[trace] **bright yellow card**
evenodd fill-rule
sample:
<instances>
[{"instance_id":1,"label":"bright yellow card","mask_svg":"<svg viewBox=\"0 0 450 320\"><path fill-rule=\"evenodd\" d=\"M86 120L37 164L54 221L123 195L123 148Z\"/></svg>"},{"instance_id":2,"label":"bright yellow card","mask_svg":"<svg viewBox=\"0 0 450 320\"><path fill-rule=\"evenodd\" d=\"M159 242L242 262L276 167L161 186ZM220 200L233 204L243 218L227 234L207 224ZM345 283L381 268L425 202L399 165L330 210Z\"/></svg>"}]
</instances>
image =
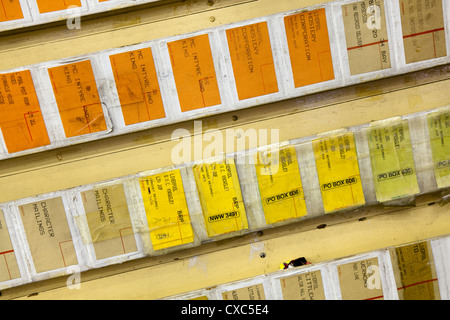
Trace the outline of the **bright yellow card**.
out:
<instances>
[{"instance_id":1,"label":"bright yellow card","mask_svg":"<svg viewBox=\"0 0 450 320\"><path fill-rule=\"evenodd\" d=\"M439 188L442 188L450 186L450 112L433 113L428 116L428 123L431 147L434 165L436 180Z\"/></svg>"}]
</instances>

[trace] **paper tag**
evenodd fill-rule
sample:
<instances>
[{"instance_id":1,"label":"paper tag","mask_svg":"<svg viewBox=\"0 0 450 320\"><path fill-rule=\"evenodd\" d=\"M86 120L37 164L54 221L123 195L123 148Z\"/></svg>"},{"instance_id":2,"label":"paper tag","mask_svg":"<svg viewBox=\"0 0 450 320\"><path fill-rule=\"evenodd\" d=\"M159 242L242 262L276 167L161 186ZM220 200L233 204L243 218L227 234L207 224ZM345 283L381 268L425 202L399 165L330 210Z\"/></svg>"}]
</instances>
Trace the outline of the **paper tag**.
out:
<instances>
[{"instance_id":1,"label":"paper tag","mask_svg":"<svg viewBox=\"0 0 450 320\"><path fill-rule=\"evenodd\" d=\"M84 207L93 244L97 260L125 254L137 251L137 247L124 190L122 185L115 185L102 188L81 192L81 196Z\"/></svg>"},{"instance_id":2,"label":"paper tag","mask_svg":"<svg viewBox=\"0 0 450 320\"><path fill-rule=\"evenodd\" d=\"M193 171L202 207L207 232L209 237L242 230L248 228L248 224L244 205L234 160L228 158L225 162L219 163L195 165Z\"/></svg>"},{"instance_id":3,"label":"paper tag","mask_svg":"<svg viewBox=\"0 0 450 320\"><path fill-rule=\"evenodd\" d=\"M343 300L384 300L384 299L380 276L378 258L375 257L370 259L362 260L337 266L338 271L340 288Z\"/></svg>"},{"instance_id":4,"label":"paper tag","mask_svg":"<svg viewBox=\"0 0 450 320\"><path fill-rule=\"evenodd\" d=\"M68 9L70 6L74 6L81 7L82 5L80 0L36 0L40 14L45 13L59 11Z\"/></svg>"},{"instance_id":5,"label":"paper tag","mask_svg":"<svg viewBox=\"0 0 450 320\"><path fill-rule=\"evenodd\" d=\"M258 285L254 285L222 293L223 300L266 300L263 284L256 284Z\"/></svg>"},{"instance_id":6,"label":"paper tag","mask_svg":"<svg viewBox=\"0 0 450 320\"><path fill-rule=\"evenodd\" d=\"M403 41L405 53L406 63L410 63L420 61L446 56L447 55L443 11L443 0L399 0L403 37Z\"/></svg>"},{"instance_id":7,"label":"paper tag","mask_svg":"<svg viewBox=\"0 0 450 320\"><path fill-rule=\"evenodd\" d=\"M10 21L15 20L23 19L24 17L21 6L19 0L0 0L0 22Z\"/></svg>"},{"instance_id":8,"label":"paper tag","mask_svg":"<svg viewBox=\"0 0 450 320\"><path fill-rule=\"evenodd\" d=\"M312 84L334 79L334 72L331 53L327 23L325 8L296 14L284 17L285 28L289 50L290 58L294 80L294 84L296 88Z\"/></svg>"},{"instance_id":9,"label":"paper tag","mask_svg":"<svg viewBox=\"0 0 450 320\"><path fill-rule=\"evenodd\" d=\"M74 246L71 235L62 198L58 197L19 206L19 209L35 268L37 273L43 272L66 267L78 264Z\"/></svg>"},{"instance_id":10,"label":"paper tag","mask_svg":"<svg viewBox=\"0 0 450 320\"><path fill-rule=\"evenodd\" d=\"M350 132L319 139L313 141L313 146L318 175L325 212L326 213L341 209L365 204L365 200L361 181L354 137L353 133Z\"/></svg>"},{"instance_id":11,"label":"paper tag","mask_svg":"<svg viewBox=\"0 0 450 320\"><path fill-rule=\"evenodd\" d=\"M284 301L285 300L325 300L325 296L322 279L321 270L313 271L312 272L304 273L280 279L280 282Z\"/></svg>"},{"instance_id":12,"label":"paper tag","mask_svg":"<svg viewBox=\"0 0 450 320\"><path fill-rule=\"evenodd\" d=\"M438 282L433 257L432 250L428 241L390 249L390 253L399 297L400 300L440 300L440 295Z\"/></svg>"},{"instance_id":13,"label":"paper tag","mask_svg":"<svg viewBox=\"0 0 450 320\"><path fill-rule=\"evenodd\" d=\"M90 59L85 61L78 62L48 69L53 89L66 136L67 137L73 137L107 130L107 127L104 116L101 102L99 96Z\"/></svg>"},{"instance_id":14,"label":"paper tag","mask_svg":"<svg viewBox=\"0 0 450 320\"><path fill-rule=\"evenodd\" d=\"M278 86L271 45L267 21L226 30L228 44L239 100L247 99L278 92Z\"/></svg>"},{"instance_id":15,"label":"paper tag","mask_svg":"<svg viewBox=\"0 0 450 320\"><path fill-rule=\"evenodd\" d=\"M165 114L162 97L158 80L151 47L112 55L111 54L110 59L124 119L126 125L134 124L152 120L164 118Z\"/></svg>"},{"instance_id":16,"label":"paper tag","mask_svg":"<svg viewBox=\"0 0 450 320\"><path fill-rule=\"evenodd\" d=\"M158 250L194 242L194 235L186 200L181 175L179 170L175 170L139 179L140 181L140 186L150 230L150 236L154 250Z\"/></svg>"},{"instance_id":17,"label":"paper tag","mask_svg":"<svg viewBox=\"0 0 450 320\"><path fill-rule=\"evenodd\" d=\"M30 71L26 70L0 75L0 125L5 142L9 153L11 153L49 145L50 142L38 99L35 90Z\"/></svg>"},{"instance_id":18,"label":"paper tag","mask_svg":"<svg viewBox=\"0 0 450 320\"><path fill-rule=\"evenodd\" d=\"M222 104L221 100L215 68L208 34L205 34L189 38L175 41L167 43L169 52L179 100L181 111L189 111Z\"/></svg>"},{"instance_id":19,"label":"paper tag","mask_svg":"<svg viewBox=\"0 0 450 320\"><path fill-rule=\"evenodd\" d=\"M289 219L300 217L306 215L306 205L304 195L295 147L288 147L264 156L263 152L256 155L256 172L266 223L270 224Z\"/></svg>"},{"instance_id":20,"label":"paper tag","mask_svg":"<svg viewBox=\"0 0 450 320\"><path fill-rule=\"evenodd\" d=\"M408 120L396 121L383 122L382 124L374 124L367 130L367 134L373 175L373 180L378 201L382 202L416 194L420 192L417 180L409 129Z\"/></svg>"},{"instance_id":21,"label":"paper tag","mask_svg":"<svg viewBox=\"0 0 450 320\"><path fill-rule=\"evenodd\" d=\"M342 6L342 10L350 71L351 75L359 74L391 68L390 54L387 31L385 9L383 0L366 0L348 4Z\"/></svg>"},{"instance_id":22,"label":"paper tag","mask_svg":"<svg viewBox=\"0 0 450 320\"><path fill-rule=\"evenodd\" d=\"M428 122L432 154L436 179L439 188L444 188L450 186L450 112L443 112L436 114L433 113L428 115Z\"/></svg>"},{"instance_id":23,"label":"paper tag","mask_svg":"<svg viewBox=\"0 0 450 320\"><path fill-rule=\"evenodd\" d=\"M20 278L20 271L17 262L15 253L11 241L10 234L5 221L3 210L0 210L0 282L2 282Z\"/></svg>"}]
</instances>

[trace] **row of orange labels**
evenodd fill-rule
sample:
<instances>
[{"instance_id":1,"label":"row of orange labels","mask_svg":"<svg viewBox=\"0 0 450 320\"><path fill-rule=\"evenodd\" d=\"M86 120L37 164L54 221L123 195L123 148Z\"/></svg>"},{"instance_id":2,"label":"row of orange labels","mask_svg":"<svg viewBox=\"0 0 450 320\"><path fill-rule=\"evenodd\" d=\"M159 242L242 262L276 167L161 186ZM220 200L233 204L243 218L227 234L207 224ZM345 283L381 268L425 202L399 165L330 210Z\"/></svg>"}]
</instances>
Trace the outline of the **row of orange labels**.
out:
<instances>
[{"instance_id":1,"label":"row of orange labels","mask_svg":"<svg viewBox=\"0 0 450 320\"><path fill-rule=\"evenodd\" d=\"M315 6L172 37L145 42L140 44L57 60L0 72L0 159L32 153L209 116L392 76L448 63L450 59L448 1L437 0L353 1L345 0Z\"/></svg>"},{"instance_id":2,"label":"row of orange labels","mask_svg":"<svg viewBox=\"0 0 450 320\"><path fill-rule=\"evenodd\" d=\"M416 195L441 191L444 197L450 185L450 107L445 107L415 114L364 124L350 128L223 155L127 176L5 203L0 207L0 256L0 272L1 288L49 278L76 270L87 270L147 256L154 256L198 246L206 242L215 241L285 224L379 204L400 206L414 204Z\"/></svg>"},{"instance_id":3,"label":"row of orange labels","mask_svg":"<svg viewBox=\"0 0 450 320\"><path fill-rule=\"evenodd\" d=\"M305 266L297 268L291 268L257 277L219 285L212 288L203 289L165 298L171 300L449 300L450 279L448 271L450 267L450 238L442 237L415 243L388 248L367 253ZM270 306L261 305L258 311L254 308L241 308L237 310L241 314L270 314ZM222 312L232 314L237 311L230 307Z\"/></svg>"}]
</instances>

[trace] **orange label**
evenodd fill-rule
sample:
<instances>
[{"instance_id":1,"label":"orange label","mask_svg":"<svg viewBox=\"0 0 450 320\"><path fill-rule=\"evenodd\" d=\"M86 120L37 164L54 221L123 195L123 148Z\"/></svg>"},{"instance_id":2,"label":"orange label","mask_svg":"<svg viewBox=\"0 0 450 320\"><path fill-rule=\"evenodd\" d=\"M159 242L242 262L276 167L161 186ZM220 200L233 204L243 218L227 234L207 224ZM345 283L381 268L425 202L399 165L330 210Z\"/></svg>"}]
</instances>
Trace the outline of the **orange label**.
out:
<instances>
[{"instance_id":1,"label":"orange label","mask_svg":"<svg viewBox=\"0 0 450 320\"><path fill-rule=\"evenodd\" d=\"M326 17L325 9L311 11L284 17L285 27L293 74L295 87L299 87L334 79L334 74Z\"/></svg>"},{"instance_id":2,"label":"orange label","mask_svg":"<svg viewBox=\"0 0 450 320\"><path fill-rule=\"evenodd\" d=\"M30 71L23 71L5 74L0 75L0 125L7 148L9 153L11 153L48 145L50 144L49 139L37 96L35 90Z\"/></svg>"},{"instance_id":3,"label":"orange label","mask_svg":"<svg viewBox=\"0 0 450 320\"><path fill-rule=\"evenodd\" d=\"M76 6L81 7L82 5L80 0L36 0L39 10L40 14L45 13L59 11L68 9L71 6Z\"/></svg>"},{"instance_id":4,"label":"orange label","mask_svg":"<svg viewBox=\"0 0 450 320\"><path fill-rule=\"evenodd\" d=\"M210 45L209 36L207 34L168 43L168 48L169 52L181 109L183 112L202 108L221 104L220 94Z\"/></svg>"},{"instance_id":5,"label":"orange label","mask_svg":"<svg viewBox=\"0 0 450 320\"><path fill-rule=\"evenodd\" d=\"M72 137L106 130L107 126L105 120L90 60L55 67L48 70L52 84L63 126L65 131L66 137Z\"/></svg>"},{"instance_id":6,"label":"orange label","mask_svg":"<svg viewBox=\"0 0 450 320\"><path fill-rule=\"evenodd\" d=\"M123 114L126 126L127 125L148 121L165 117L164 108L151 48L143 49L117 54L110 57Z\"/></svg>"},{"instance_id":7,"label":"orange label","mask_svg":"<svg viewBox=\"0 0 450 320\"><path fill-rule=\"evenodd\" d=\"M24 18L23 14L19 0L0 0L0 22L15 20L22 19Z\"/></svg>"},{"instance_id":8,"label":"orange label","mask_svg":"<svg viewBox=\"0 0 450 320\"><path fill-rule=\"evenodd\" d=\"M239 100L247 99L278 92L278 87L271 46L267 22L262 22L254 24L230 29L226 31L227 38Z\"/></svg>"}]
</instances>

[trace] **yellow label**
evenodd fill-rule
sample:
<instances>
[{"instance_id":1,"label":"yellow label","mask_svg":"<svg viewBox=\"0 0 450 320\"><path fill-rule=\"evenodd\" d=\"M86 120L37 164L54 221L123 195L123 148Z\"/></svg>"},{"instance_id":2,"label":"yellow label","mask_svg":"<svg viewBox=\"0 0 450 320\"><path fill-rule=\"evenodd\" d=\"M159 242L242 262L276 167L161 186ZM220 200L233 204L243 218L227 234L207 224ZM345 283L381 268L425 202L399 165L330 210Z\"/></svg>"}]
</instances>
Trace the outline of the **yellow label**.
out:
<instances>
[{"instance_id":1,"label":"yellow label","mask_svg":"<svg viewBox=\"0 0 450 320\"><path fill-rule=\"evenodd\" d=\"M399 0L401 20L406 63L410 63L420 61L442 57L447 55L445 29L443 11L443 0Z\"/></svg>"},{"instance_id":2,"label":"yellow label","mask_svg":"<svg viewBox=\"0 0 450 320\"><path fill-rule=\"evenodd\" d=\"M125 123L127 125L163 118L165 117L165 113L161 94L151 48L143 48L143 49L117 54L110 56L111 63Z\"/></svg>"},{"instance_id":3,"label":"yellow label","mask_svg":"<svg viewBox=\"0 0 450 320\"><path fill-rule=\"evenodd\" d=\"M337 210L365 204L365 201L361 181L356 149L353 133L349 132L313 141L313 147L324 208L326 213L332 212Z\"/></svg>"},{"instance_id":4,"label":"yellow label","mask_svg":"<svg viewBox=\"0 0 450 320\"><path fill-rule=\"evenodd\" d=\"M116 185L82 192L81 195L85 211L96 256L98 260L137 251L136 243L127 204L126 197L124 192L123 185Z\"/></svg>"},{"instance_id":5,"label":"yellow label","mask_svg":"<svg viewBox=\"0 0 450 320\"><path fill-rule=\"evenodd\" d=\"M50 142L33 82L31 74L29 70L22 71L0 75L0 127L9 153L21 151L48 145Z\"/></svg>"},{"instance_id":6,"label":"yellow label","mask_svg":"<svg viewBox=\"0 0 450 320\"><path fill-rule=\"evenodd\" d=\"M150 230L150 236L154 250L158 250L194 242L194 235L186 200L181 175L179 170L175 170L142 178L140 180L140 186Z\"/></svg>"},{"instance_id":7,"label":"yellow label","mask_svg":"<svg viewBox=\"0 0 450 320\"><path fill-rule=\"evenodd\" d=\"M190 38L175 41L167 43L169 52L181 110L184 112L203 108L221 104L221 100L215 68L208 33Z\"/></svg>"},{"instance_id":8,"label":"yellow label","mask_svg":"<svg viewBox=\"0 0 450 320\"><path fill-rule=\"evenodd\" d=\"M223 299L224 300L266 300L263 284L256 284L258 285L254 285L222 293Z\"/></svg>"},{"instance_id":9,"label":"yellow label","mask_svg":"<svg viewBox=\"0 0 450 320\"><path fill-rule=\"evenodd\" d=\"M431 246L428 241L422 242L390 249L390 253L399 297L400 300L440 300L439 288Z\"/></svg>"},{"instance_id":10,"label":"yellow label","mask_svg":"<svg viewBox=\"0 0 450 320\"><path fill-rule=\"evenodd\" d=\"M434 165L434 169L437 183L439 188L442 188L450 186L450 112L441 112L436 114L432 113L428 115L428 123L431 147Z\"/></svg>"},{"instance_id":11,"label":"yellow label","mask_svg":"<svg viewBox=\"0 0 450 320\"><path fill-rule=\"evenodd\" d=\"M37 273L43 272L66 267L78 264L78 262L64 206L61 198L58 197L19 206L19 209L33 260Z\"/></svg>"},{"instance_id":12,"label":"yellow label","mask_svg":"<svg viewBox=\"0 0 450 320\"><path fill-rule=\"evenodd\" d=\"M372 258L370 259L357 261L337 266L342 298L344 300L384 300L380 276L378 258Z\"/></svg>"},{"instance_id":13,"label":"yellow label","mask_svg":"<svg viewBox=\"0 0 450 320\"><path fill-rule=\"evenodd\" d=\"M50 68L48 70L63 126L65 131L66 137L73 137L107 130L107 126L105 120L103 112L102 105L98 92L94 74L90 60L87 60L66 65Z\"/></svg>"},{"instance_id":14,"label":"yellow label","mask_svg":"<svg viewBox=\"0 0 450 320\"><path fill-rule=\"evenodd\" d=\"M24 18L21 6L19 0L0 0L0 22L10 21L15 20L22 19Z\"/></svg>"},{"instance_id":15,"label":"yellow label","mask_svg":"<svg viewBox=\"0 0 450 320\"><path fill-rule=\"evenodd\" d=\"M288 147L282 149L277 152L265 155L262 152L257 154L257 163L255 166L259 189L267 225L289 219L300 217L306 215L306 206L295 147ZM270 159L271 161L264 161Z\"/></svg>"},{"instance_id":16,"label":"yellow label","mask_svg":"<svg viewBox=\"0 0 450 320\"><path fill-rule=\"evenodd\" d=\"M352 75L365 73L380 70L391 68L390 53L388 40L384 2L383 0L365 0L343 5L342 8L343 18L350 71Z\"/></svg>"},{"instance_id":17,"label":"yellow label","mask_svg":"<svg viewBox=\"0 0 450 320\"><path fill-rule=\"evenodd\" d=\"M15 254L11 240L8 228L5 221L4 214L2 210L0 210L0 282L2 282L15 279L20 278L20 273Z\"/></svg>"},{"instance_id":18,"label":"yellow label","mask_svg":"<svg viewBox=\"0 0 450 320\"><path fill-rule=\"evenodd\" d=\"M317 270L312 272L304 273L280 279L280 283L284 300L325 300L325 294L324 292L321 271Z\"/></svg>"},{"instance_id":19,"label":"yellow label","mask_svg":"<svg viewBox=\"0 0 450 320\"><path fill-rule=\"evenodd\" d=\"M197 165L193 167L193 171L202 207L207 232L210 237L241 230L248 228L248 224L235 164L233 159L227 159L226 162L218 163Z\"/></svg>"},{"instance_id":20,"label":"yellow label","mask_svg":"<svg viewBox=\"0 0 450 320\"><path fill-rule=\"evenodd\" d=\"M278 92L278 86L267 22L261 22L255 24L229 29L226 32L231 59L239 100L247 99Z\"/></svg>"},{"instance_id":21,"label":"yellow label","mask_svg":"<svg viewBox=\"0 0 450 320\"><path fill-rule=\"evenodd\" d=\"M290 57L294 80L295 88L334 79L334 73L327 24L325 8L291 15L284 18L285 28L289 49Z\"/></svg>"}]
</instances>

